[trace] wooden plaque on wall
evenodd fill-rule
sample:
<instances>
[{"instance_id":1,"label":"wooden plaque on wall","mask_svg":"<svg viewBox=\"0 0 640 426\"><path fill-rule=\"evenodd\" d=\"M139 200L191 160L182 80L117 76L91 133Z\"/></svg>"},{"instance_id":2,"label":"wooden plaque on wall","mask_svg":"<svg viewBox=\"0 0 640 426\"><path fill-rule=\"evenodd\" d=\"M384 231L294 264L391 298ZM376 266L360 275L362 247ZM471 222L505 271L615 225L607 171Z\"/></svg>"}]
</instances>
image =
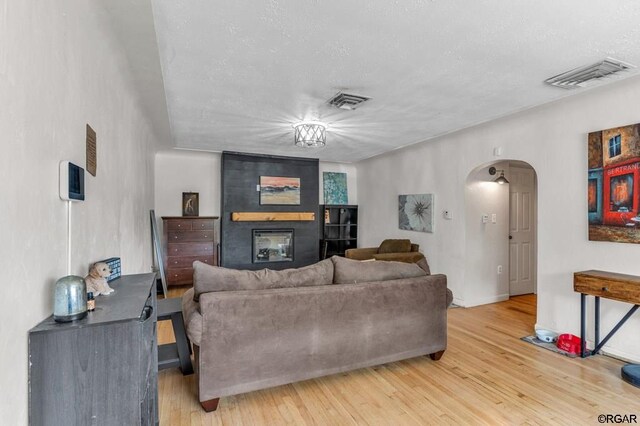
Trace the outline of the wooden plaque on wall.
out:
<instances>
[{"instance_id":1,"label":"wooden plaque on wall","mask_svg":"<svg viewBox=\"0 0 640 426\"><path fill-rule=\"evenodd\" d=\"M97 142L96 133L88 123L86 126L86 168L89 173L95 177L97 169Z\"/></svg>"}]
</instances>

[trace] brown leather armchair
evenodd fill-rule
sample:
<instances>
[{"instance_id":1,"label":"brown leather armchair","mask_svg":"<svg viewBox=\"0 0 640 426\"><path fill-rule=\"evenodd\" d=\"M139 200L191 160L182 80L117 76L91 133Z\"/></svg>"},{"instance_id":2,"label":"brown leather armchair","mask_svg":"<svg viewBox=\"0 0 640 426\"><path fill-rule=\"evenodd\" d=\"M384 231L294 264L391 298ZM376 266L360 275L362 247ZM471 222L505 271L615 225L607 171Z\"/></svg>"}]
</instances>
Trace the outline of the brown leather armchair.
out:
<instances>
[{"instance_id":1,"label":"brown leather armchair","mask_svg":"<svg viewBox=\"0 0 640 426\"><path fill-rule=\"evenodd\" d=\"M409 239L386 239L377 247L350 249L346 250L345 257L357 260L371 260L369 259L392 261L398 261L408 263L418 263L425 258L423 254L419 252L419 245L411 243Z\"/></svg>"}]
</instances>

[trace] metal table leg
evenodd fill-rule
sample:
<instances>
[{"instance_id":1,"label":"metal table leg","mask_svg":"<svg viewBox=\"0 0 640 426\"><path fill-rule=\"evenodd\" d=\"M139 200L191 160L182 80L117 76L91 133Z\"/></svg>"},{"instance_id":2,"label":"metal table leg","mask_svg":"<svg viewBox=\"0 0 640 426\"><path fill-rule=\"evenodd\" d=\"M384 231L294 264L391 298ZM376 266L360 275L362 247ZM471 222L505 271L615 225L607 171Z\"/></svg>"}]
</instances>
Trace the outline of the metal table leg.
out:
<instances>
[{"instance_id":1,"label":"metal table leg","mask_svg":"<svg viewBox=\"0 0 640 426\"><path fill-rule=\"evenodd\" d=\"M595 296L595 308L594 306L595 314L594 322L595 324L595 337L594 348L598 347L598 346L600 342L600 298L599 296ZM593 354L597 354L594 352L590 353Z\"/></svg>"},{"instance_id":2,"label":"metal table leg","mask_svg":"<svg viewBox=\"0 0 640 426\"><path fill-rule=\"evenodd\" d=\"M587 357L585 340L586 336L586 294L581 293L581 319L580 330L581 336L580 334L581 340L581 358L586 358Z\"/></svg>"}]
</instances>

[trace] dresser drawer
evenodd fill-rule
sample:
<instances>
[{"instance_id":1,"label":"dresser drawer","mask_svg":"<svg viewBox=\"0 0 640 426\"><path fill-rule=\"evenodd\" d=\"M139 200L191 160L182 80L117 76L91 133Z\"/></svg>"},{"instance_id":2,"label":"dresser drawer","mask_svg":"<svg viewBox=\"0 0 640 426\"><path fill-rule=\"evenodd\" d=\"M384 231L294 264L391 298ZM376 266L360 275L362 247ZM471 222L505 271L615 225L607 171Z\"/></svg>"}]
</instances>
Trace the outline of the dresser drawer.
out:
<instances>
[{"instance_id":1,"label":"dresser drawer","mask_svg":"<svg viewBox=\"0 0 640 426\"><path fill-rule=\"evenodd\" d=\"M214 228L214 220L210 219L193 219L192 222L192 230L213 230Z\"/></svg>"},{"instance_id":2,"label":"dresser drawer","mask_svg":"<svg viewBox=\"0 0 640 426\"><path fill-rule=\"evenodd\" d=\"M183 257L169 257L167 260L167 267L174 268L191 268L194 261L199 261L211 265L215 265L214 256L187 256Z\"/></svg>"},{"instance_id":3,"label":"dresser drawer","mask_svg":"<svg viewBox=\"0 0 640 426\"><path fill-rule=\"evenodd\" d=\"M191 267L187 268L173 268L169 267L167 270L167 276L166 276L168 284L170 285L191 284L193 281L193 270Z\"/></svg>"},{"instance_id":4,"label":"dresser drawer","mask_svg":"<svg viewBox=\"0 0 640 426\"><path fill-rule=\"evenodd\" d=\"M167 255L169 259L176 256L212 256L214 252L214 247L213 242L195 242L191 243L168 243Z\"/></svg>"},{"instance_id":5,"label":"dresser drawer","mask_svg":"<svg viewBox=\"0 0 640 426\"><path fill-rule=\"evenodd\" d=\"M196 231L168 231L167 238L169 243L186 242L211 241L213 241L213 230L205 230L203 231L200 230Z\"/></svg>"},{"instance_id":6,"label":"dresser drawer","mask_svg":"<svg viewBox=\"0 0 640 426\"><path fill-rule=\"evenodd\" d=\"M182 219L173 219L169 220L166 220L165 223L167 227L167 229L171 231L176 230L192 230L192 220Z\"/></svg>"}]
</instances>

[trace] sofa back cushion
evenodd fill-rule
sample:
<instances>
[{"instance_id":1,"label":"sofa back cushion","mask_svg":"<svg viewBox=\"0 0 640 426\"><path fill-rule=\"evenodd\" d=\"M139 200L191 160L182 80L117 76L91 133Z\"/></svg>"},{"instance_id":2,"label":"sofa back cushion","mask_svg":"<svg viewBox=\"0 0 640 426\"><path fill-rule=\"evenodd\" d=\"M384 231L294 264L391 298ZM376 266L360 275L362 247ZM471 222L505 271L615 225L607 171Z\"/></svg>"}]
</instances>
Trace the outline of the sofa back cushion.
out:
<instances>
[{"instance_id":1,"label":"sofa back cushion","mask_svg":"<svg viewBox=\"0 0 640 426\"><path fill-rule=\"evenodd\" d=\"M336 284L346 284L381 281L409 278L428 275L421 267L414 263L409 263L390 261L360 261L334 256L330 259L334 262L334 278L333 282Z\"/></svg>"},{"instance_id":2,"label":"sofa back cushion","mask_svg":"<svg viewBox=\"0 0 640 426\"><path fill-rule=\"evenodd\" d=\"M222 267L213 266L197 261L193 263L194 273L194 300L198 302L200 294L208 292L223 291L256 290L291 287L300 287L332 284L334 272L333 263L329 258L315 264L305 267L278 271L266 269L256 271L231 269Z\"/></svg>"},{"instance_id":3,"label":"sofa back cushion","mask_svg":"<svg viewBox=\"0 0 640 426\"><path fill-rule=\"evenodd\" d=\"M393 261L409 263L414 263L421 267L425 271L427 275L430 275L430 269L428 263L426 259L422 253L412 251L408 253L393 253L377 254L373 255L373 259L381 261Z\"/></svg>"},{"instance_id":4,"label":"sofa back cushion","mask_svg":"<svg viewBox=\"0 0 640 426\"><path fill-rule=\"evenodd\" d=\"M385 239L380 245L378 249L378 253L382 254L389 253L406 253L411 252L412 247L410 239Z\"/></svg>"}]
</instances>

